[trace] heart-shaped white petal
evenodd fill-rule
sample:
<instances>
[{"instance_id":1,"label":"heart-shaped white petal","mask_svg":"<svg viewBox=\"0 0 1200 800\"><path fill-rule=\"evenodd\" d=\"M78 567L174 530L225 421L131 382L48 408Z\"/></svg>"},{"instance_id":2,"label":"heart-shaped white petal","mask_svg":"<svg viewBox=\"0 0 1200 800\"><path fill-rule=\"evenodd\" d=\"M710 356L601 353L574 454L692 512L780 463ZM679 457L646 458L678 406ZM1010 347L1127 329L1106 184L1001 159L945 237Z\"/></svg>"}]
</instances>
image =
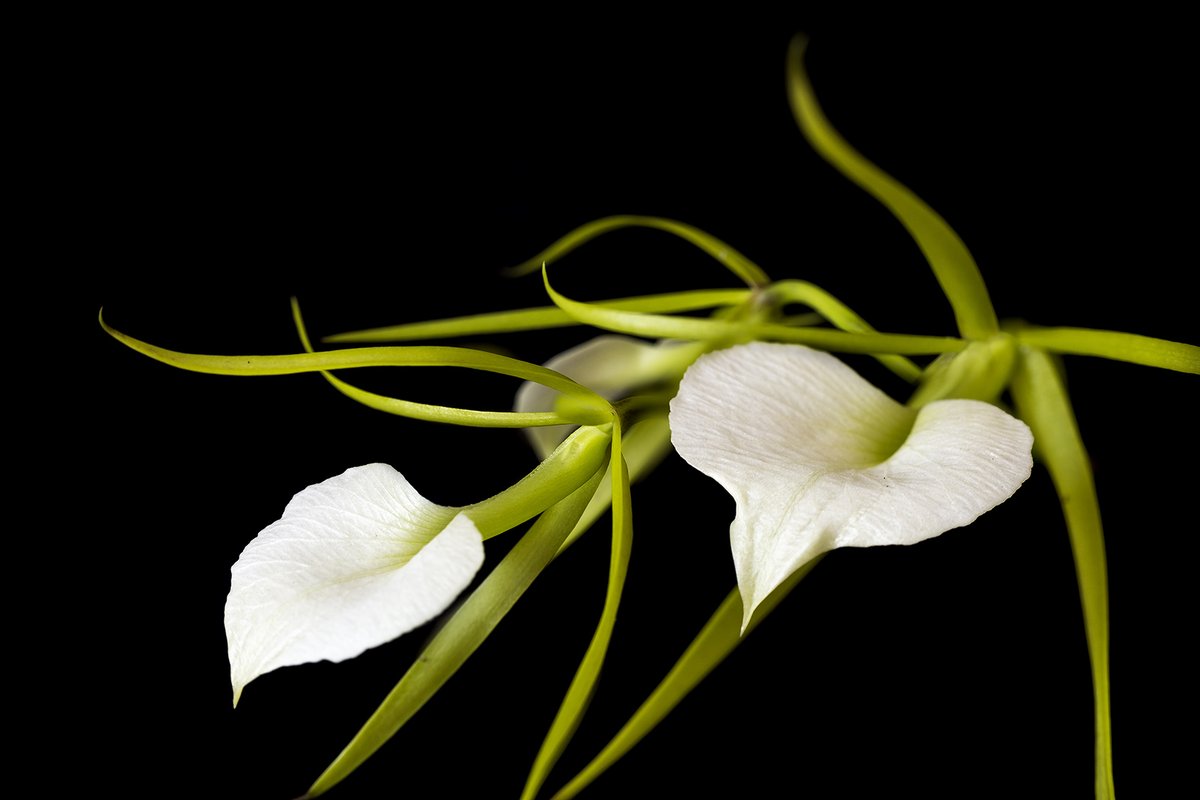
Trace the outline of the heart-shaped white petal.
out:
<instances>
[{"instance_id":1,"label":"heart-shaped white petal","mask_svg":"<svg viewBox=\"0 0 1200 800\"><path fill-rule=\"evenodd\" d=\"M665 376L661 374L670 357L669 351L680 345L676 342L651 343L629 337L604 335L589 340L554 356L545 365L610 400L618 399L637 387ZM513 409L519 412L551 411L560 393L539 383L527 382L518 388ZM539 458L543 459L561 443L570 431L570 426L556 426L527 428L527 434Z\"/></svg>"},{"instance_id":2,"label":"heart-shaped white petal","mask_svg":"<svg viewBox=\"0 0 1200 800\"><path fill-rule=\"evenodd\" d=\"M967 524L1010 497L1030 474L1032 437L1027 425L992 405L972 400L941 400L915 411L893 401L832 355L801 346L755 342L701 356L686 372L670 411L672 442L685 461L719 482L735 499L737 510L730 534L746 625L756 606L793 572L819 554L835 548L914 543Z\"/></svg>"},{"instance_id":3,"label":"heart-shaped white petal","mask_svg":"<svg viewBox=\"0 0 1200 800\"><path fill-rule=\"evenodd\" d=\"M342 661L409 631L437 616L466 588L483 562L482 537L472 521L456 509L437 505L421 497L401 474L384 463L361 466L300 491L289 503L282 516L251 541L233 567L225 618L235 704L244 686L258 676L279 667L322 660Z\"/></svg>"}]
</instances>

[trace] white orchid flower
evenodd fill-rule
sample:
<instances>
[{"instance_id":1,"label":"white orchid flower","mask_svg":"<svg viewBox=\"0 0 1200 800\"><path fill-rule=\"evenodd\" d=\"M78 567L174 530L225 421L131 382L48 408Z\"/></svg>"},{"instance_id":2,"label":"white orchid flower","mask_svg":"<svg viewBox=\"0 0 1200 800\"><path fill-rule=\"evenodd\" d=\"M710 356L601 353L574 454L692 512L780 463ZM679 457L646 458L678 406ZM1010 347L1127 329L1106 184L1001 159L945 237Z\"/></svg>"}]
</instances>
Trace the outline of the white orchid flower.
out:
<instances>
[{"instance_id":1,"label":"white orchid flower","mask_svg":"<svg viewBox=\"0 0 1200 800\"><path fill-rule=\"evenodd\" d=\"M687 371L669 411L673 446L688 463L719 482L734 497L737 511L729 532L743 607L743 631L760 603L792 574L815 557L834 548L916 543L967 524L1010 497L1031 473L1032 434L1026 425L993 405L973 400L951 399L934 401L917 410L895 402L832 355L802 346L756 342L701 356Z\"/></svg>"},{"instance_id":2,"label":"white orchid flower","mask_svg":"<svg viewBox=\"0 0 1200 800\"><path fill-rule=\"evenodd\" d=\"M295 494L279 518L249 543L234 566L225 615L235 706L246 683L276 668L323 660L340 662L391 640L435 618L467 587L484 561L483 537L473 521L458 509L439 506L423 498L400 473L387 464L358 466Z\"/></svg>"}]
</instances>

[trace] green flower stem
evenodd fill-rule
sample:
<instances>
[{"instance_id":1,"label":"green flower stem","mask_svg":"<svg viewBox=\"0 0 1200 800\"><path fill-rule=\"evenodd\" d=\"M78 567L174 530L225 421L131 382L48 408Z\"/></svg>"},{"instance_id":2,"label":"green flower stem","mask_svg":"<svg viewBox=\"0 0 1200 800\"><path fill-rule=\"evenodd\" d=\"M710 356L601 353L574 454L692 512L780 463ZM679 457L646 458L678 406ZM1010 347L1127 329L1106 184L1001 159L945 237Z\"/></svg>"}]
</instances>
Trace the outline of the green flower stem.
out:
<instances>
[{"instance_id":1,"label":"green flower stem","mask_svg":"<svg viewBox=\"0 0 1200 800\"><path fill-rule=\"evenodd\" d=\"M1063 507L1074 558L1082 605L1093 680L1096 736L1095 784L1097 800L1111 800L1114 796L1110 707L1108 594L1105 547L1098 503L1089 459L1079 433L1071 403L1056 365L1046 352L1024 345L1020 350L1013 378L1012 392L1019 415L1033 429L1035 448L1047 466Z\"/></svg>"},{"instance_id":2,"label":"green flower stem","mask_svg":"<svg viewBox=\"0 0 1200 800\"><path fill-rule=\"evenodd\" d=\"M703 231L685 223L659 217L626 215L603 218L584 225L569 233L543 251L509 271L512 275L522 275L534 273L545 264L551 263L592 239L609 232L628 227L641 227L657 229L673 234L689 242L713 257L752 288L767 285L770 281L765 271L731 246Z\"/></svg>"},{"instance_id":3,"label":"green flower stem","mask_svg":"<svg viewBox=\"0 0 1200 800\"><path fill-rule=\"evenodd\" d=\"M787 62L789 96L795 117L805 137L816 151L844 175L879 200L907 229L928 261L954 312L959 330L964 337L975 339L987 338L999 329L998 321L985 284L973 258L963 242L945 220L909 190L857 152L830 124L819 105L802 64L807 40L797 36L790 46Z\"/></svg>"},{"instance_id":4,"label":"green flower stem","mask_svg":"<svg viewBox=\"0 0 1200 800\"><path fill-rule=\"evenodd\" d=\"M1193 374L1200 374L1200 347L1141 335L1103 330L1057 327L1045 328L1014 325L1011 330L1020 342L1040 349L1063 354L1096 356Z\"/></svg>"},{"instance_id":5,"label":"green flower stem","mask_svg":"<svg viewBox=\"0 0 1200 800\"><path fill-rule=\"evenodd\" d=\"M739 589L733 589L668 674L630 719L597 756L577 775L553 796L553 800L570 800L621 758L672 711L715 667L719 665L813 568L820 561L820 556L804 565L757 607L744 635L741 631L743 608Z\"/></svg>"},{"instance_id":6,"label":"green flower stem","mask_svg":"<svg viewBox=\"0 0 1200 800\"><path fill-rule=\"evenodd\" d=\"M474 522L485 540L513 528L569 495L602 468L610 448L609 425L602 428L586 426L574 432L531 472L512 486L485 500L463 508L463 512Z\"/></svg>"},{"instance_id":7,"label":"green flower stem","mask_svg":"<svg viewBox=\"0 0 1200 800\"><path fill-rule=\"evenodd\" d=\"M604 469L598 469L589 481L543 513L530 529L436 634L399 682L343 751L316 780L305 796L315 797L327 791L350 774L388 740L429 700L478 648L550 561L576 523L601 479Z\"/></svg>"},{"instance_id":8,"label":"green flower stem","mask_svg":"<svg viewBox=\"0 0 1200 800\"><path fill-rule=\"evenodd\" d=\"M440 320L420 322L337 334L323 338L325 343L358 343L428 339L558 328L579 325L578 321L556 306L480 314ZM745 289L721 289L717 290L701 290L624 298L599 302L600 306L633 311L669 313L743 304L752 296L752 291Z\"/></svg>"},{"instance_id":9,"label":"green flower stem","mask_svg":"<svg viewBox=\"0 0 1200 800\"><path fill-rule=\"evenodd\" d=\"M587 650L531 769L520 800L533 800L576 729L591 697L613 633L630 557L632 537L630 483L627 466L622 453L619 421L614 423L610 467L613 490L612 515L613 523L609 578L601 618Z\"/></svg>"}]
</instances>

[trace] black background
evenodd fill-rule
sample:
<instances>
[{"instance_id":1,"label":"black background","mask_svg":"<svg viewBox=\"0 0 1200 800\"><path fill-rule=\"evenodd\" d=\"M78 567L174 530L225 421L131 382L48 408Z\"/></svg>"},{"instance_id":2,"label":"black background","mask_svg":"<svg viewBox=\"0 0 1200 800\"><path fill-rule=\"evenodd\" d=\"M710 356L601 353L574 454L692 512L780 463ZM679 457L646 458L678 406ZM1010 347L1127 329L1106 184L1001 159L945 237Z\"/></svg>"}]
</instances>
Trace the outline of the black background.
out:
<instances>
[{"instance_id":1,"label":"black background","mask_svg":"<svg viewBox=\"0 0 1200 800\"><path fill-rule=\"evenodd\" d=\"M36 196L51 223L37 262L49 277L81 269L84 370L64 369L78 445L49 459L84 499L62 501L71 529L40 544L52 559L68 551L74 611L53 640L41 718L67 722L63 747L79 770L43 773L49 787L80 778L136 796L296 797L335 755L418 653L426 629L343 664L291 667L258 679L231 710L221 617L230 564L297 490L363 462L390 462L435 502L467 504L508 486L535 464L518 432L450 428L384 416L346 401L314 375L245 379L178 372L125 350L89 323L101 304L114 327L166 347L214 354L295 352L287 297L299 296L314 334L546 302L537 279L509 280L498 275L580 223L618 212L681 218L729 241L777 277L804 277L835 292L882 330L951 334L952 317L919 253L889 214L809 151L791 120L784 90L783 54L793 31L810 31L810 73L830 119L853 144L941 212L975 252L1002 318L1127 330L1195 342L1193 199L1175 194L1195 184L1193 55L1171 21L1054 24L1030 20L858 30L825 25L797 11L746 21L608 15L591 19L196 19L77 20L33 121L46 174ZM835 552L683 706L583 796L873 797L898 792L924 797L1089 796L1093 772L1089 672L1069 549L1049 479L1040 468L1016 497L971 526L914 547ZM1183 649L1190 618L1195 378L1080 357L1067 368L1099 484L1110 555L1117 782L1125 797L1153 796L1185 774L1182 744L1163 722L1196 701ZM329 797L515 797L600 613L608 554L603 525L545 573L479 653L400 734ZM734 583L725 530L733 502L674 457L634 491L635 549L617 633L589 714L546 787L551 792L584 765L646 696ZM735 285L735 279L687 245L652 231L612 234L561 263L555 280L580 299ZM360 384L411 398L504 409L516 384L468 373L355 374ZM495 339L515 355L539 362L590 334L570 331ZM899 397L901 385L855 361Z\"/></svg>"}]
</instances>

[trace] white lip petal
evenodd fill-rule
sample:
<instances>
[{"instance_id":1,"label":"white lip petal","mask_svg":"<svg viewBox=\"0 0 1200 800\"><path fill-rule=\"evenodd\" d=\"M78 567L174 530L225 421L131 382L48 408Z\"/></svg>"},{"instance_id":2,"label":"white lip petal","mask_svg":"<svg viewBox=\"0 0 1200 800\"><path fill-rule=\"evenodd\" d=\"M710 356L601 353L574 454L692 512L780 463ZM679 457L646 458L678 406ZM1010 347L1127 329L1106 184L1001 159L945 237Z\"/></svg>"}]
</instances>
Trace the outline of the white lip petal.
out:
<instances>
[{"instance_id":1,"label":"white lip petal","mask_svg":"<svg viewBox=\"0 0 1200 800\"><path fill-rule=\"evenodd\" d=\"M247 546L235 564L225 614L235 704L244 686L256 677L279 667L322 660L343 661L420 626L445 610L468 585L483 562L482 537L472 521L456 509L437 505L422 498L401 474L386 464L371 464L352 469L301 491L290 501L281 518L266 528Z\"/></svg>"},{"instance_id":2,"label":"white lip petal","mask_svg":"<svg viewBox=\"0 0 1200 800\"><path fill-rule=\"evenodd\" d=\"M915 411L896 403L833 356L798 345L751 343L702 356L689 368L671 405L672 442L685 461L719 482L734 497L738 511L729 533L747 622L756 606L793 572L819 554L835 548L914 543L967 524L1011 496L1031 472L1032 435L1025 424L989 404L970 400L942 400Z\"/></svg>"}]
</instances>

